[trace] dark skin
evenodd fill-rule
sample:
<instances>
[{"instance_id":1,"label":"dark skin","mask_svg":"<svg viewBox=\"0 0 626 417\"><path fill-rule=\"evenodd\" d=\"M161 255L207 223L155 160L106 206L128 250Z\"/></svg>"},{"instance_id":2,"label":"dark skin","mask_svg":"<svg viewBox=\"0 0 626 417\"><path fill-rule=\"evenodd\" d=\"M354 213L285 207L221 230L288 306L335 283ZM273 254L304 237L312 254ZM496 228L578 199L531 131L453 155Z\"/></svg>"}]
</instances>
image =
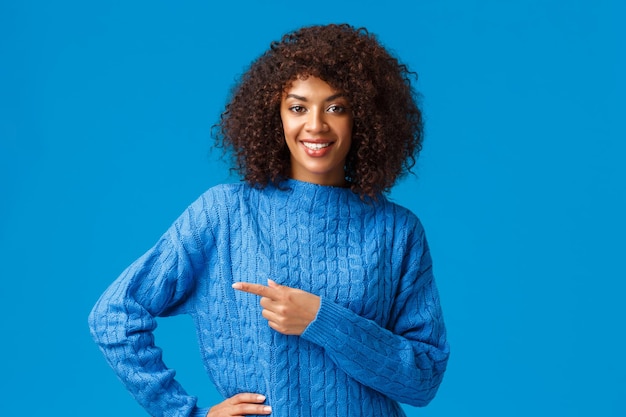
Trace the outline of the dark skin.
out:
<instances>
[{"instance_id":1,"label":"dark skin","mask_svg":"<svg viewBox=\"0 0 626 417\"><path fill-rule=\"evenodd\" d=\"M320 303L320 297L302 290L280 285L269 279L267 286L256 284L240 282L233 284L234 289L260 296L260 304L263 308L262 315L268 322L268 325L277 332L287 335L301 335L309 324L314 320L319 309Z\"/></svg>"},{"instance_id":2,"label":"dark skin","mask_svg":"<svg viewBox=\"0 0 626 417\"><path fill-rule=\"evenodd\" d=\"M262 395L251 393L241 393L227 399L211 408L206 417L227 417L234 416L257 415L266 415L271 413L271 407L262 404L265 400L266 397Z\"/></svg>"}]
</instances>

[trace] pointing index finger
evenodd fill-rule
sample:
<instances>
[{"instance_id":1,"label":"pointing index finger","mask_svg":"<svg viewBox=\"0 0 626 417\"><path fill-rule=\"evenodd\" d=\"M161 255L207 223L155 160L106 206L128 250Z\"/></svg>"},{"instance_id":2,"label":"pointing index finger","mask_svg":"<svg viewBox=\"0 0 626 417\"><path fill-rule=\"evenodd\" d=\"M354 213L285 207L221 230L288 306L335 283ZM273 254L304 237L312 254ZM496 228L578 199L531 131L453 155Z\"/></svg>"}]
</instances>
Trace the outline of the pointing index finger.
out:
<instances>
[{"instance_id":1,"label":"pointing index finger","mask_svg":"<svg viewBox=\"0 0 626 417\"><path fill-rule=\"evenodd\" d=\"M240 291L260 296L265 297L271 298L272 289L264 285L260 284L249 283L243 282L237 282L232 284L232 288Z\"/></svg>"}]
</instances>

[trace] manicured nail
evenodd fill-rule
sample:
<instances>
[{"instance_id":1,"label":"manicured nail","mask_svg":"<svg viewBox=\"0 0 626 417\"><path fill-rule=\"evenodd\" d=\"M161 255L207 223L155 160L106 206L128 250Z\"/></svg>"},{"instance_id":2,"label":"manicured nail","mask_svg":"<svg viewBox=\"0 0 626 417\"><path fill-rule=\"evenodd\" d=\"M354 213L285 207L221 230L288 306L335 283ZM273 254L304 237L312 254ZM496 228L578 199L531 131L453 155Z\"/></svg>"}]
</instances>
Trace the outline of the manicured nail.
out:
<instances>
[{"instance_id":1,"label":"manicured nail","mask_svg":"<svg viewBox=\"0 0 626 417\"><path fill-rule=\"evenodd\" d=\"M265 406L263 409L264 412L270 412L270 414L272 410L271 406Z\"/></svg>"},{"instance_id":2,"label":"manicured nail","mask_svg":"<svg viewBox=\"0 0 626 417\"><path fill-rule=\"evenodd\" d=\"M258 394L257 399L259 402L265 401L266 397L263 395L259 395Z\"/></svg>"},{"instance_id":3,"label":"manicured nail","mask_svg":"<svg viewBox=\"0 0 626 417\"><path fill-rule=\"evenodd\" d=\"M234 283L233 285L232 283L232 288L235 289L242 289L242 284L240 283Z\"/></svg>"}]
</instances>

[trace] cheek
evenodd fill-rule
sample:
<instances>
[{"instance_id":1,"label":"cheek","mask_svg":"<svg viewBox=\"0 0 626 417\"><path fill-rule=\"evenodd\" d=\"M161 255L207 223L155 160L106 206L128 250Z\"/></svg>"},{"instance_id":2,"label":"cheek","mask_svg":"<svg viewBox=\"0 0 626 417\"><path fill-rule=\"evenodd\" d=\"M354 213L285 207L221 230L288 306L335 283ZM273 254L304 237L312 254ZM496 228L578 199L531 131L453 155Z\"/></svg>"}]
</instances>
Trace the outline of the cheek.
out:
<instances>
[{"instance_id":1,"label":"cheek","mask_svg":"<svg viewBox=\"0 0 626 417\"><path fill-rule=\"evenodd\" d=\"M289 124L283 122L283 131L285 139L289 139L291 135L291 128Z\"/></svg>"},{"instance_id":2,"label":"cheek","mask_svg":"<svg viewBox=\"0 0 626 417\"><path fill-rule=\"evenodd\" d=\"M281 117L281 124L285 137L287 137L291 129L290 126L289 119L285 117L283 112L281 111L280 115Z\"/></svg>"},{"instance_id":3,"label":"cheek","mask_svg":"<svg viewBox=\"0 0 626 417\"><path fill-rule=\"evenodd\" d=\"M352 120L349 120L344 123L341 127L341 133L344 138L349 139L351 140L352 136L352 129L353 125Z\"/></svg>"},{"instance_id":4,"label":"cheek","mask_svg":"<svg viewBox=\"0 0 626 417\"><path fill-rule=\"evenodd\" d=\"M283 119L282 123L284 135L287 140L292 140L296 137L297 137L299 130L299 125L292 120L287 119Z\"/></svg>"}]
</instances>

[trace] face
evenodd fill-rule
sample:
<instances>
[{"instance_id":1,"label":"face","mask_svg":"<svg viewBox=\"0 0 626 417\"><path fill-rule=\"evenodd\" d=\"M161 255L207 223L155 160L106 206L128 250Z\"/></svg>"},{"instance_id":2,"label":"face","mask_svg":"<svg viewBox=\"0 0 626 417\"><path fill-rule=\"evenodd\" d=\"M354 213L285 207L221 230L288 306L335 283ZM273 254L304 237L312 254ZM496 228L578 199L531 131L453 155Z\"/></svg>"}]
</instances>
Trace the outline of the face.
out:
<instances>
[{"instance_id":1,"label":"face","mask_svg":"<svg viewBox=\"0 0 626 417\"><path fill-rule=\"evenodd\" d=\"M323 185L344 186L346 182L344 169L346 157L351 145L353 118L347 99L343 93L335 90L323 80L311 76L305 79L296 79L284 93L281 102L281 117L286 143L290 151L291 165L290 177L297 180Z\"/></svg>"}]
</instances>

